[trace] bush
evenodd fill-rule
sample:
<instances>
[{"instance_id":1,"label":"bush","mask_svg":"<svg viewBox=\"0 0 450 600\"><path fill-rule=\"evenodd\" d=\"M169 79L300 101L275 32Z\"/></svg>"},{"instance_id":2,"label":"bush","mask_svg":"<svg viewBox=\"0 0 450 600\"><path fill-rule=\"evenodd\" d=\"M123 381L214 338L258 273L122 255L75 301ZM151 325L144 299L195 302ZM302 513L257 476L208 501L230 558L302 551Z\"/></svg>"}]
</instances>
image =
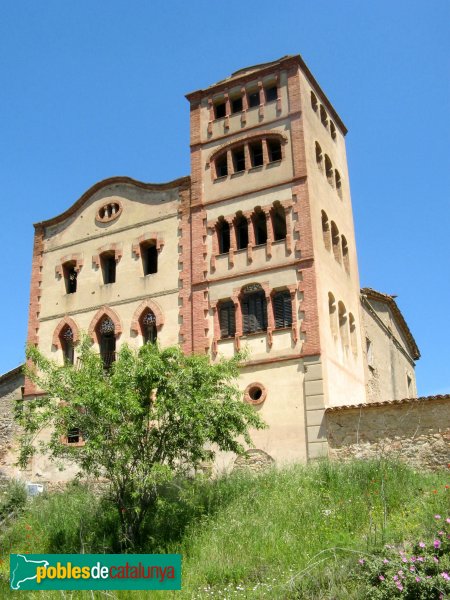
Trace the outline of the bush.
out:
<instances>
[{"instance_id":1,"label":"bush","mask_svg":"<svg viewBox=\"0 0 450 600\"><path fill-rule=\"evenodd\" d=\"M6 488L0 496L0 521L2 521L10 516L14 516L21 512L24 508L27 500L27 495L25 487L21 482L13 480L7 484Z\"/></svg>"}]
</instances>

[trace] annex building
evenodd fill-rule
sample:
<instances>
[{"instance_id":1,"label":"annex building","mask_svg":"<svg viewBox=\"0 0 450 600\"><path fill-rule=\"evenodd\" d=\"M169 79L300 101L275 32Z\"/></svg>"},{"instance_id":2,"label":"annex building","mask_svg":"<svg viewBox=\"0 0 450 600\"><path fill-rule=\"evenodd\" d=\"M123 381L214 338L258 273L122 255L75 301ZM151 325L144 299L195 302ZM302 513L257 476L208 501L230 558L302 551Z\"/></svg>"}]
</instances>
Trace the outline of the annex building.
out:
<instances>
[{"instance_id":1,"label":"annex building","mask_svg":"<svg viewBox=\"0 0 450 600\"><path fill-rule=\"evenodd\" d=\"M279 463L308 460L329 453L324 411L331 408L416 397L414 364L421 354L393 297L368 288L360 289L345 143L346 127L300 56L287 56L273 62L242 69L206 89L189 92L191 175L165 184L145 183L118 176L97 183L63 213L35 226L27 343L36 344L50 359L76 361L79 332L88 332L108 369L123 342L136 346L157 341L162 345L180 344L185 352L208 353L214 361L221 355L229 357L245 346L250 352L239 381L246 402L252 403L270 427L253 435L255 457ZM37 457L29 475L52 478L51 466ZM83 444L79 431L68 432L67 444ZM24 399L37 393L29 381L24 383ZM235 457L223 457L223 466L231 467Z\"/></svg>"}]
</instances>

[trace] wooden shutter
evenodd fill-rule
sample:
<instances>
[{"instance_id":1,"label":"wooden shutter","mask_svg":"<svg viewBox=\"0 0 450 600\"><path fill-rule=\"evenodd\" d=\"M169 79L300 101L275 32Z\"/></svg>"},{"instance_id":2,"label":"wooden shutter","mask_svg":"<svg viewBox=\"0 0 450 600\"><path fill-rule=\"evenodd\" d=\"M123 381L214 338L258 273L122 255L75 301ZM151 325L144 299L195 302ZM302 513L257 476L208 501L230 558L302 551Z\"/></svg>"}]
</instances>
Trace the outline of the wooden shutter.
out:
<instances>
[{"instance_id":1,"label":"wooden shutter","mask_svg":"<svg viewBox=\"0 0 450 600\"><path fill-rule=\"evenodd\" d=\"M235 332L235 308L233 302L228 302L221 305L219 311L219 317L221 338L225 338L234 336Z\"/></svg>"},{"instance_id":2,"label":"wooden shutter","mask_svg":"<svg viewBox=\"0 0 450 600\"><path fill-rule=\"evenodd\" d=\"M284 291L278 293L274 295L273 300L273 308L274 312L275 328L279 328L290 327L292 324L292 306L290 293L288 291Z\"/></svg>"}]
</instances>

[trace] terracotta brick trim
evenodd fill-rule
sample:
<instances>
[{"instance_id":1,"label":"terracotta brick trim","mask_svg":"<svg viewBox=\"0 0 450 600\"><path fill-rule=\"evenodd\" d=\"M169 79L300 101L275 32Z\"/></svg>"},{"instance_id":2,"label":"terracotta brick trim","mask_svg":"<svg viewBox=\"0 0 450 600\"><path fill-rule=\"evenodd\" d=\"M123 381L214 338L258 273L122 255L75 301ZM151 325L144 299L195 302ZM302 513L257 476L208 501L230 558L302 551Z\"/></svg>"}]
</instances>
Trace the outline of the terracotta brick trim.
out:
<instances>
[{"instance_id":1,"label":"terracotta brick trim","mask_svg":"<svg viewBox=\"0 0 450 600\"><path fill-rule=\"evenodd\" d=\"M159 332L164 324L164 315L161 309L157 303L151 300L146 300L141 302L134 312L132 319L131 326L131 332L142 335L143 333L141 329L140 320L141 316L147 309L151 310L154 314L156 319L156 327Z\"/></svg>"},{"instance_id":2,"label":"terracotta brick trim","mask_svg":"<svg viewBox=\"0 0 450 600\"><path fill-rule=\"evenodd\" d=\"M158 233L154 232L145 232L140 236L133 241L132 246L132 252L135 257L138 258L141 256L141 244L147 244L145 243L155 242L155 245L158 252L160 252L164 245L164 240Z\"/></svg>"},{"instance_id":3,"label":"terracotta brick trim","mask_svg":"<svg viewBox=\"0 0 450 600\"><path fill-rule=\"evenodd\" d=\"M239 138L221 145L211 153L207 160L207 164L209 164L217 158L217 156L228 150L232 150L234 147L239 146L246 142L249 143L262 138L279 138L282 144L287 143L287 137L285 134L278 131L270 130L259 130L259 131L239 137Z\"/></svg>"},{"instance_id":4,"label":"terracotta brick trim","mask_svg":"<svg viewBox=\"0 0 450 600\"><path fill-rule=\"evenodd\" d=\"M108 316L114 324L115 329L115 333L116 339L122 332L122 326L120 320L118 316L110 307L104 306L97 311L90 324L88 331L89 336L97 343L100 341L98 337L96 329L101 320L104 316Z\"/></svg>"},{"instance_id":5,"label":"terracotta brick trim","mask_svg":"<svg viewBox=\"0 0 450 600\"><path fill-rule=\"evenodd\" d=\"M55 272L58 277L63 277L63 266L68 263L73 263L75 271L79 273L84 263L83 254L67 254L60 258L59 263L55 268Z\"/></svg>"},{"instance_id":6,"label":"terracotta brick trim","mask_svg":"<svg viewBox=\"0 0 450 600\"><path fill-rule=\"evenodd\" d=\"M263 384L258 382L253 382L247 386L244 392L244 401L250 404L254 405L258 405L262 404L265 400L267 396L267 390ZM261 390L261 396L256 399L252 398L252 393L257 389Z\"/></svg>"},{"instance_id":7,"label":"terracotta brick trim","mask_svg":"<svg viewBox=\"0 0 450 600\"><path fill-rule=\"evenodd\" d=\"M97 249L97 254L92 257L92 263L95 267L100 268L101 258L100 260L101 255L107 253L114 254L115 262L118 263L122 257L123 253L122 246L123 245L115 243L111 243L103 246Z\"/></svg>"},{"instance_id":8,"label":"terracotta brick trim","mask_svg":"<svg viewBox=\"0 0 450 600\"><path fill-rule=\"evenodd\" d=\"M68 326L71 328L73 335L73 344L77 343L79 340L79 331L78 327L75 322L72 318L67 316L60 321L53 334L52 341L52 345L59 349L61 348L61 342L60 337L61 333L66 326Z\"/></svg>"}]
</instances>

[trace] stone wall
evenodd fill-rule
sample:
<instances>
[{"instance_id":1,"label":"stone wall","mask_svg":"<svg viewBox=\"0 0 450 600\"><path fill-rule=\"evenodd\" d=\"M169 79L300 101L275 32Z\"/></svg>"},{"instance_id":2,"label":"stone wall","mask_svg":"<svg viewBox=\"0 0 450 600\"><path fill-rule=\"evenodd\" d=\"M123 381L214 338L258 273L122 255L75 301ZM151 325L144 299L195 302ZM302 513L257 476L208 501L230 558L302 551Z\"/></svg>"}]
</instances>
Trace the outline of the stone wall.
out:
<instances>
[{"instance_id":1,"label":"stone wall","mask_svg":"<svg viewBox=\"0 0 450 600\"><path fill-rule=\"evenodd\" d=\"M2 376L0 379L0 479L10 475L6 459L12 448L13 440L14 436L17 432L17 427L14 422L14 409L16 400L21 399L22 395L21 388L24 384L24 377L22 371L22 367L18 367Z\"/></svg>"},{"instance_id":2,"label":"stone wall","mask_svg":"<svg viewBox=\"0 0 450 600\"><path fill-rule=\"evenodd\" d=\"M331 408L326 411L329 458L342 460L353 458L375 458L386 457L397 458L415 467L423 467L432 469L447 468L450 463L450 395L374 403L369 405L353 407L349 406Z\"/></svg>"}]
</instances>

